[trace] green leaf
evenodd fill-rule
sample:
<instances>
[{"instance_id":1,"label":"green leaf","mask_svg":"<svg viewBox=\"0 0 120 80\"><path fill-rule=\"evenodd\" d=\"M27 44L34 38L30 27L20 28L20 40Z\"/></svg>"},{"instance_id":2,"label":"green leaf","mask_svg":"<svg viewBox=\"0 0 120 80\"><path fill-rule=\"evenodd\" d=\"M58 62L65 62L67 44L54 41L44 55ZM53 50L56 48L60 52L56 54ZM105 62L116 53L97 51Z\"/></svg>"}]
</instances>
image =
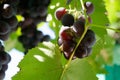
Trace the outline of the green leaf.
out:
<instances>
[{"instance_id":1,"label":"green leaf","mask_svg":"<svg viewBox=\"0 0 120 80\"><path fill-rule=\"evenodd\" d=\"M43 48L38 47L31 50L29 52L24 58L20 64L19 67L20 65L21 70L14 78L13 76L13 80L57 80L59 77L62 71L62 66L60 60L60 54L59 50L56 50L59 48L55 48L56 46L51 43L44 43L39 46L45 47Z\"/></svg>"},{"instance_id":2,"label":"green leaf","mask_svg":"<svg viewBox=\"0 0 120 80\"><path fill-rule=\"evenodd\" d=\"M97 80L97 77L96 77L94 72L93 72L92 68L88 62L84 59L75 59L77 60L73 60L68 68L65 73L63 77L63 80Z\"/></svg>"},{"instance_id":3,"label":"green leaf","mask_svg":"<svg viewBox=\"0 0 120 80\"><path fill-rule=\"evenodd\" d=\"M43 42L45 43L39 45L42 47L37 47L29 51L29 52L20 63L19 66L21 69L19 73L18 71L18 74L13 77L12 80L60 80L61 74L62 76L63 69L65 69L63 63L65 61L61 60L61 54L59 50L57 45L52 44L54 43L47 42ZM87 79L92 80L97 80L97 79L94 72L93 72L92 68L85 59L75 59L77 60L73 60L70 64L65 72L65 74L63 74L63 79L61 80L89 80Z\"/></svg>"}]
</instances>

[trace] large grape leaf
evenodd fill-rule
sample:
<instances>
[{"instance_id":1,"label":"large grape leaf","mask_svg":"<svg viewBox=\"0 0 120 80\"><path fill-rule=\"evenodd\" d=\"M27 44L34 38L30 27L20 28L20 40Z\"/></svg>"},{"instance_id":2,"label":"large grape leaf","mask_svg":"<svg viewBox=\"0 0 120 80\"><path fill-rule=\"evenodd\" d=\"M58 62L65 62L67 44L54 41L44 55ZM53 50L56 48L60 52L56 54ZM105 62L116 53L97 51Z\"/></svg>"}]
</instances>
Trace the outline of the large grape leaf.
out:
<instances>
[{"instance_id":1,"label":"large grape leaf","mask_svg":"<svg viewBox=\"0 0 120 80\"><path fill-rule=\"evenodd\" d=\"M75 59L77 60L73 60L67 70L64 75L63 80L97 80L97 77L95 77L95 74L92 69L90 65L91 64L87 64L89 63L84 59L79 60L81 59L79 59Z\"/></svg>"},{"instance_id":2,"label":"large grape leaf","mask_svg":"<svg viewBox=\"0 0 120 80\"><path fill-rule=\"evenodd\" d=\"M59 50L58 51L58 46L55 45L49 42L45 43L39 45L42 47L38 47L31 50L29 52L20 63L19 66L21 68L20 72L11 79L16 80L89 80L87 79L92 80L97 80L97 79L93 70L92 69L91 65L89 64L88 63L85 59L77 59L72 61L66 70L64 74L62 73L65 68L63 67L66 65L62 65L61 54ZM63 78L61 78L61 75L63 75Z\"/></svg>"},{"instance_id":3,"label":"large grape leaf","mask_svg":"<svg viewBox=\"0 0 120 80\"><path fill-rule=\"evenodd\" d=\"M60 63L60 54L59 50L56 49L59 49L54 47L56 46L50 43L46 44L48 45L45 44L41 45L43 48L38 47L31 50L29 52L24 58L20 64L19 65L21 69L21 71L12 79L15 80L57 80L59 77L61 73L62 69L62 65Z\"/></svg>"}]
</instances>

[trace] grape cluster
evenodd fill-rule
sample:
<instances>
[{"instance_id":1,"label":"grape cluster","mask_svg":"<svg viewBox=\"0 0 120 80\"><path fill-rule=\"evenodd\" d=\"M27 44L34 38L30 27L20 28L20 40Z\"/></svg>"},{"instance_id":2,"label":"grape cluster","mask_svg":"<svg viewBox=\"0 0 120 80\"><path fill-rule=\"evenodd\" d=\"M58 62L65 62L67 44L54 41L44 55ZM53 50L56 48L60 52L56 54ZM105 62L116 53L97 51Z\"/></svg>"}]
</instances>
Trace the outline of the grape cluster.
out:
<instances>
[{"instance_id":1,"label":"grape cluster","mask_svg":"<svg viewBox=\"0 0 120 80\"><path fill-rule=\"evenodd\" d=\"M16 29L18 22L16 16L15 17L17 9L16 8L18 1L16 0L8 0L4 1L1 5L0 3L0 39L5 41L6 40L8 39L10 33Z\"/></svg>"},{"instance_id":2,"label":"grape cluster","mask_svg":"<svg viewBox=\"0 0 120 80\"><path fill-rule=\"evenodd\" d=\"M5 72L8 68L8 64L11 60L11 56L4 50L4 46L3 46L1 41L4 41L8 39L11 32L14 32L12 31L16 30L18 22L17 17L16 19L17 8L16 7L19 1L17 0L5 0L1 2L0 5L0 80L3 80L5 76Z\"/></svg>"},{"instance_id":3,"label":"grape cluster","mask_svg":"<svg viewBox=\"0 0 120 80\"><path fill-rule=\"evenodd\" d=\"M33 0L20 0L20 3L18 5L18 9L17 13L21 15L25 18L24 23L26 22L27 24L32 23L37 24L42 21L46 21L47 13L47 9L51 1L52 0L35 0L37 1ZM32 22L29 22L30 21Z\"/></svg>"},{"instance_id":4,"label":"grape cluster","mask_svg":"<svg viewBox=\"0 0 120 80\"><path fill-rule=\"evenodd\" d=\"M4 52L4 47L0 41L0 80L3 80L5 76L5 72L8 68L8 64L11 60L11 58L9 54L5 51Z\"/></svg>"},{"instance_id":5,"label":"grape cluster","mask_svg":"<svg viewBox=\"0 0 120 80\"><path fill-rule=\"evenodd\" d=\"M37 30L37 24L43 21L46 21L47 13L47 9L51 1L52 0L3 0L1 1L0 2L0 40L4 41L8 39L11 32L12 33L14 30L15 32L18 28L19 26L21 29L22 35L19 36L18 39L23 45L23 46L25 49L25 55L28 51L28 50L36 46L39 42L48 41L50 40L50 36L48 35L44 35L41 31ZM9 63L11 59L10 55L6 52L4 51L4 47L1 43L0 41L0 80L4 80L3 79L5 76L5 71L6 71L8 67L8 63ZM20 22L19 23L16 17L16 15L20 15L23 16L24 20Z\"/></svg>"},{"instance_id":6,"label":"grape cluster","mask_svg":"<svg viewBox=\"0 0 120 80\"><path fill-rule=\"evenodd\" d=\"M74 55L72 59L79 58L83 58L89 56L92 50L93 45L94 45L96 40L95 33L89 28L88 28L86 33L84 37L81 41L81 42L76 49L75 48L76 46L79 40L83 34L85 29L86 20L84 16L82 15L78 16L77 20L76 18L75 20L74 16L66 11L65 8L60 9L56 10L55 15L56 13L56 18L61 21L61 22L63 26L60 31L59 37L58 40L58 44L66 59L69 59L74 50L75 49L75 51ZM90 2L85 2L84 5L85 6L87 15L88 23L92 23L92 21L89 15L94 11L94 7L92 3Z\"/></svg>"},{"instance_id":7,"label":"grape cluster","mask_svg":"<svg viewBox=\"0 0 120 80\"><path fill-rule=\"evenodd\" d=\"M18 9L17 14L19 14L23 16L24 18L24 20L20 22L18 26L20 26L22 34L22 35L18 37L18 39L22 44L25 49L25 53L24 51L25 55L28 51L30 49L38 45L39 42L48 41L50 40L50 36L48 35L43 35L43 33L42 32L37 30L37 24L44 21L44 22L46 21L47 13L47 9L49 5L51 0L20 0L19 4L18 5Z\"/></svg>"},{"instance_id":8,"label":"grape cluster","mask_svg":"<svg viewBox=\"0 0 120 80\"><path fill-rule=\"evenodd\" d=\"M22 31L22 35L18 37L18 39L22 44L25 49L25 53L24 51L25 55L27 53L29 49L33 48L38 45L39 42L48 41L50 40L50 36L48 35L44 35L40 30L39 32L36 28L36 25L32 24L28 26L27 26L20 31Z\"/></svg>"}]
</instances>

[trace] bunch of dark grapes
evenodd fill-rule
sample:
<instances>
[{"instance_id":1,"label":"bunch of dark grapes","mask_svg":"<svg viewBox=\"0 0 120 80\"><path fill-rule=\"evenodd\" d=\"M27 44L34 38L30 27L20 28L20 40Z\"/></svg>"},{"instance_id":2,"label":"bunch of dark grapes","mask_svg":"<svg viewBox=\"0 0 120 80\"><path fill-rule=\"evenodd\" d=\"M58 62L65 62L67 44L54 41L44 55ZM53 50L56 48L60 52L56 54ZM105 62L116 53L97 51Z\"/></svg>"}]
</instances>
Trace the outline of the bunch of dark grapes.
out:
<instances>
[{"instance_id":1,"label":"bunch of dark grapes","mask_svg":"<svg viewBox=\"0 0 120 80\"><path fill-rule=\"evenodd\" d=\"M49 35L45 35L40 31L36 29L36 25L34 24L32 24L27 26L20 31L22 31L22 35L18 37L18 39L22 44L25 50L24 54L25 53L26 54L27 53L29 49L33 48L38 45L39 42L48 41L50 40L50 36Z\"/></svg>"},{"instance_id":2,"label":"bunch of dark grapes","mask_svg":"<svg viewBox=\"0 0 120 80\"><path fill-rule=\"evenodd\" d=\"M11 58L9 54L4 50L4 47L0 41L0 80L3 80L5 76L5 72L8 68L8 64L11 60Z\"/></svg>"},{"instance_id":3,"label":"bunch of dark grapes","mask_svg":"<svg viewBox=\"0 0 120 80\"><path fill-rule=\"evenodd\" d=\"M17 8L16 8L19 1L17 0L5 0L1 2L0 5L0 80L3 80L5 76L5 72L8 68L8 63L10 62L11 58L9 54L4 50L4 46L2 45L1 40L4 41L8 39L11 32L15 30L17 27L18 21L16 17Z\"/></svg>"},{"instance_id":4,"label":"bunch of dark grapes","mask_svg":"<svg viewBox=\"0 0 120 80\"><path fill-rule=\"evenodd\" d=\"M96 40L95 33L89 28L88 28L86 33L84 37L81 41L81 42L76 49L76 46L79 40L83 34L85 29L86 20L84 16L82 15L78 16L78 17L76 20L73 15L69 13L63 8L61 9L56 10L55 15L56 13L56 18L61 21L61 22L63 26L60 31L59 37L58 40L58 44L66 59L69 59L75 48L75 52L72 59L79 58L83 58L89 56L92 50L93 45L94 45ZM90 17L90 16L87 15L91 14L93 12L94 8L93 4L90 2L85 2L84 5L86 9L87 16L88 22L88 23L92 23L92 21Z\"/></svg>"},{"instance_id":5,"label":"bunch of dark grapes","mask_svg":"<svg viewBox=\"0 0 120 80\"><path fill-rule=\"evenodd\" d=\"M22 35L18 37L18 39L22 44L25 49L25 53L24 51L25 55L27 53L29 49L33 48L38 45L39 42L48 41L50 40L50 36L48 35L43 35L43 33L41 31L37 30L37 24L44 21L44 22L46 21L47 13L47 9L50 3L50 0L20 0L19 4L18 5L18 9L17 14L19 14L23 16L24 18L24 20L20 22L18 26L20 26L22 34Z\"/></svg>"},{"instance_id":6,"label":"bunch of dark grapes","mask_svg":"<svg viewBox=\"0 0 120 80\"><path fill-rule=\"evenodd\" d=\"M46 21L47 13L47 9L49 5L51 0L4 0L0 1L0 40L2 40L4 41L8 39L11 32L15 31L20 26L22 34L22 35L18 37L18 40L22 43L24 48L25 48L25 55L28 51L28 50L38 45L39 42L48 41L50 40L50 36L48 35L43 35L43 33L42 32L37 30L37 24L43 21ZM1 43L0 41L0 80L3 80L5 76L5 71L6 71L8 67L8 63L9 63L11 59L10 55L6 52L4 51L4 47ZM16 15L20 15L24 17L24 20L20 22L19 23L16 17Z\"/></svg>"},{"instance_id":7,"label":"bunch of dark grapes","mask_svg":"<svg viewBox=\"0 0 120 80\"><path fill-rule=\"evenodd\" d=\"M31 21L32 19L32 23L37 24L43 21L46 21L47 13L47 9L51 1L52 0L20 0L19 4L18 5L18 9L17 14L23 15L22 16L25 18L24 23L26 20L26 23L29 19Z\"/></svg>"},{"instance_id":8,"label":"bunch of dark grapes","mask_svg":"<svg viewBox=\"0 0 120 80\"><path fill-rule=\"evenodd\" d=\"M0 4L0 39L5 41L6 40L8 39L10 33L16 29L18 22L16 17L16 13L17 9L16 7L18 2L18 0L5 0L4 2Z\"/></svg>"}]
</instances>

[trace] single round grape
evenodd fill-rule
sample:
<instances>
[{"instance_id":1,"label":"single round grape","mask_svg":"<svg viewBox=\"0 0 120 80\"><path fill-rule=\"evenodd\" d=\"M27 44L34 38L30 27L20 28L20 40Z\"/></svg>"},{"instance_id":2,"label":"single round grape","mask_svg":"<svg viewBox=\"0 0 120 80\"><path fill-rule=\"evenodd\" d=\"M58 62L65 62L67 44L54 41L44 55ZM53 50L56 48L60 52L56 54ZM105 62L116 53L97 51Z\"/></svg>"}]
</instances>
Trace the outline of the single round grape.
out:
<instances>
[{"instance_id":1,"label":"single round grape","mask_svg":"<svg viewBox=\"0 0 120 80\"><path fill-rule=\"evenodd\" d=\"M78 20L83 21L85 24L86 20L85 22L85 15L84 17L83 15L79 17ZM88 22L91 23L92 23L92 20L90 16L87 16Z\"/></svg>"},{"instance_id":2,"label":"single round grape","mask_svg":"<svg viewBox=\"0 0 120 80\"><path fill-rule=\"evenodd\" d=\"M43 6L39 6L38 8L37 6L36 14L37 12L39 16L43 17L47 15L47 7Z\"/></svg>"},{"instance_id":3,"label":"single round grape","mask_svg":"<svg viewBox=\"0 0 120 80\"><path fill-rule=\"evenodd\" d=\"M95 34L92 30L88 30L85 35L82 41L81 40L81 44L83 44L83 45L88 47L89 48L93 46L95 44L96 40Z\"/></svg>"},{"instance_id":4,"label":"single round grape","mask_svg":"<svg viewBox=\"0 0 120 80\"><path fill-rule=\"evenodd\" d=\"M3 22L5 21L0 21L0 35L4 35L10 32L10 28L8 24L9 23Z\"/></svg>"},{"instance_id":5,"label":"single round grape","mask_svg":"<svg viewBox=\"0 0 120 80\"><path fill-rule=\"evenodd\" d=\"M36 31L35 34L35 39L41 42L43 37L45 36L43 35L42 31Z\"/></svg>"},{"instance_id":6,"label":"single round grape","mask_svg":"<svg viewBox=\"0 0 120 80\"><path fill-rule=\"evenodd\" d=\"M38 45L39 41L35 39L34 38L31 42L30 46L31 46L29 49L33 48Z\"/></svg>"},{"instance_id":7,"label":"single round grape","mask_svg":"<svg viewBox=\"0 0 120 80\"><path fill-rule=\"evenodd\" d=\"M18 21L16 17L14 16L11 17L5 20L9 25L11 29L13 29L17 27Z\"/></svg>"},{"instance_id":8,"label":"single round grape","mask_svg":"<svg viewBox=\"0 0 120 80\"><path fill-rule=\"evenodd\" d=\"M42 39L42 41L50 41L50 39L51 39L49 35L44 35Z\"/></svg>"},{"instance_id":9,"label":"single round grape","mask_svg":"<svg viewBox=\"0 0 120 80\"><path fill-rule=\"evenodd\" d=\"M33 23L37 25L38 24L41 22L46 22L47 15L43 16L38 16L34 18L33 19L34 22Z\"/></svg>"},{"instance_id":10,"label":"single round grape","mask_svg":"<svg viewBox=\"0 0 120 80\"><path fill-rule=\"evenodd\" d=\"M63 44L63 51L68 53L72 53L76 45L77 44L73 41L69 40L64 40L62 46Z\"/></svg>"},{"instance_id":11,"label":"single round grape","mask_svg":"<svg viewBox=\"0 0 120 80\"><path fill-rule=\"evenodd\" d=\"M63 40L72 40L74 36L72 32L72 29L68 27L64 27L66 28L62 28L60 31L60 38Z\"/></svg>"},{"instance_id":12,"label":"single round grape","mask_svg":"<svg viewBox=\"0 0 120 80\"><path fill-rule=\"evenodd\" d=\"M35 17L39 16L39 14L36 9L36 7L32 7L30 10L30 16L34 18L37 18Z\"/></svg>"},{"instance_id":13,"label":"single round grape","mask_svg":"<svg viewBox=\"0 0 120 80\"><path fill-rule=\"evenodd\" d=\"M20 41L23 45L27 45L30 44L30 38L29 38L26 36L24 35L22 35L18 37L18 41Z\"/></svg>"},{"instance_id":14,"label":"single round grape","mask_svg":"<svg viewBox=\"0 0 120 80\"><path fill-rule=\"evenodd\" d=\"M87 48L83 46L78 46L77 50L75 52L75 56L79 58L83 58L87 56Z\"/></svg>"},{"instance_id":15,"label":"single round grape","mask_svg":"<svg viewBox=\"0 0 120 80\"><path fill-rule=\"evenodd\" d=\"M0 52L0 62L3 66L3 64L7 64L11 61L11 57L7 52L3 51L4 52Z\"/></svg>"},{"instance_id":16,"label":"single round grape","mask_svg":"<svg viewBox=\"0 0 120 80\"><path fill-rule=\"evenodd\" d=\"M63 16L63 15L67 13L66 9L62 7L60 7L55 11L55 15L56 19L61 20L61 19Z\"/></svg>"},{"instance_id":17,"label":"single round grape","mask_svg":"<svg viewBox=\"0 0 120 80\"><path fill-rule=\"evenodd\" d=\"M85 1L84 5L86 9L86 13L88 14L92 14L94 10L94 4L93 6L92 2L88 2L90 1L86 2Z\"/></svg>"},{"instance_id":18,"label":"single round grape","mask_svg":"<svg viewBox=\"0 0 120 80\"><path fill-rule=\"evenodd\" d=\"M26 28L21 30L23 31L21 31L23 35L27 36L25 37L30 37L30 38L34 36L35 35L35 31L36 31L34 28L30 27Z\"/></svg>"},{"instance_id":19,"label":"single round grape","mask_svg":"<svg viewBox=\"0 0 120 80\"><path fill-rule=\"evenodd\" d=\"M66 26L70 26L69 27L73 25L74 21L74 19L73 15L69 14L66 13L66 15L65 13L61 19L62 25Z\"/></svg>"},{"instance_id":20,"label":"single round grape","mask_svg":"<svg viewBox=\"0 0 120 80\"><path fill-rule=\"evenodd\" d=\"M9 4L4 4L3 6L2 13L1 13L4 18L8 18L12 17L15 13L14 8Z\"/></svg>"},{"instance_id":21,"label":"single round grape","mask_svg":"<svg viewBox=\"0 0 120 80\"><path fill-rule=\"evenodd\" d=\"M5 76L5 72L1 70L0 71L0 80L3 80Z\"/></svg>"},{"instance_id":22,"label":"single round grape","mask_svg":"<svg viewBox=\"0 0 120 80\"><path fill-rule=\"evenodd\" d=\"M8 64L3 64L2 67L3 68L0 70L5 71L8 69Z\"/></svg>"},{"instance_id":23,"label":"single round grape","mask_svg":"<svg viewBox=\"0 0 120 80\"><path fill-rule=\"evenodd\" d=\"M85 28L83 27L85 27L85 23L82 21L78 20L74 23L73 28L73 29L78 37L82 37L81 36L83 33Z\"/></svg>"},{"instance_id":24,"label":"single round grape","mask_svg":"<svg viewBox=\"0 0 120 80\"><path fill-rule=\"evenodd\" d=\"M4 35L0 35L0 39L4 41L8 40L10 33L8 33Z\"/></svg>"}]
</instances>

